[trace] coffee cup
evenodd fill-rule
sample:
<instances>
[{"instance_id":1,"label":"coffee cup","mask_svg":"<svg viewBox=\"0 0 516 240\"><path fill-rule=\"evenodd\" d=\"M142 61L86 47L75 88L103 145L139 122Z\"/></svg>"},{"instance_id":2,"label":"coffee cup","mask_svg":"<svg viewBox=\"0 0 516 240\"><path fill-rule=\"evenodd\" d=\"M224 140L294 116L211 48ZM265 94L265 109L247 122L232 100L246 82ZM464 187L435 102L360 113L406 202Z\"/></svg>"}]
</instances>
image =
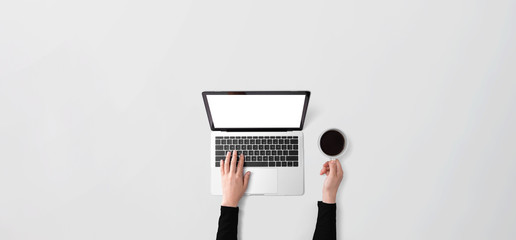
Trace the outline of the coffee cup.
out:
<instances>
[{"instance_id":1,"label":"coffee cup","mask_svg":"<svg viewBox=\"0 0 516 240\"><path fill-rule=\"evenodd\" d=\"M346 135L340 130L335 128L330 128L322 133L319 137L318 145L321 152L326 156L333 160L342 155L346 152L347 148L348 142Z\"/></svg>"}]
</instances>

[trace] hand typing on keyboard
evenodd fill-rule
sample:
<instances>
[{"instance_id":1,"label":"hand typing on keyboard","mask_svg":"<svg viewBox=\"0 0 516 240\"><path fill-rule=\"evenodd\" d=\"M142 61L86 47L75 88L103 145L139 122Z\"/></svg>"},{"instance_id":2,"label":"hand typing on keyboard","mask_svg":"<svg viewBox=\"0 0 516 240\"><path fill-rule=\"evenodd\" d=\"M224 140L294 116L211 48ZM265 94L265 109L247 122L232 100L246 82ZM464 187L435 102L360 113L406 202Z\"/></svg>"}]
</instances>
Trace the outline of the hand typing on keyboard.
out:
<instances>
[{"instance_id":1,"label":"hand typing on keyboard","mask_svg":"<svg viewBox=\"0 0 516 240\"><path fill-rule=\"evenodd\" d=\"M222 187L223 195L222 202L222 206L232 207L236 207L247 188L250 176L250 172L249 171L243 174L244 160L244 155L240 153L238 164L237 163L237 151L234 150L231 155L231 151L227 151L225 160L220 160L220 166Z\"/></svg>"}]
</instances>

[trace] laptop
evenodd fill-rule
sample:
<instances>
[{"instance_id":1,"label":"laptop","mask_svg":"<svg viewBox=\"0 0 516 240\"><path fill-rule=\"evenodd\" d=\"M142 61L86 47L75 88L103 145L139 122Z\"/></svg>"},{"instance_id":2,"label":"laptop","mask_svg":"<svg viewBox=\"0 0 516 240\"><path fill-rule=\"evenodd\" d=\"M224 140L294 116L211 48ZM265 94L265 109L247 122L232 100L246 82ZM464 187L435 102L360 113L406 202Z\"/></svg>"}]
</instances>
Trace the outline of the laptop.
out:
<instances>
[{"instance_id":1,"label":"laptop","mask_svg":"<svg viewBox=\"0 0 516 240\"><path fill-rule=\"evenodd\" d=\"M310 95L310 91L235 91L231 92L211 91L204 91L202 95L211 131L211 152L209 162L211 169L211 194L216 195L222 195L220 168L220 160L224 159L228 151L237 150L239 156L242 152L245 158L244 171L252 171L246 195L304 195L304 148L302 131Z\"/></svg>"}]
</instances>

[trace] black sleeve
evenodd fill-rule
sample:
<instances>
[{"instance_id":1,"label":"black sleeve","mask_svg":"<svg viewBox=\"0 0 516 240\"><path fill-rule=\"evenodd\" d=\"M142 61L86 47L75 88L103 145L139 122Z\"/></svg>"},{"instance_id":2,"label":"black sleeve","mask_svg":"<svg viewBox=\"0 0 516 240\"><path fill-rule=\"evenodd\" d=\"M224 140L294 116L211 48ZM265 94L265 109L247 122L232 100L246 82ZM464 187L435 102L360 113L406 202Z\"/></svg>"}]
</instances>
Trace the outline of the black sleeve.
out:
<instances>
[{"instance_id":1,"label":"black sleeve","mask_svg":"<svg viewBox=\"0 0 516 240\"><path fill-rule=\"evenodd\" d=\"M313 240L336 240L336 204L327 204L320 201L318 203L318 214L315 232L314 233Z\"/></svg>"},{"instance_id":2,"label":"black sleeve","mask_svg":"<svg viewBox=\"0 0 516 240\"><path fill-rule=\"evenodd\" d=\"M237 238L237 234L238 216L239 208L237 207L229 207L221 206L221 214L219 219L217 236L216 240L236 240Z\"/></svg>"}]
</instances>

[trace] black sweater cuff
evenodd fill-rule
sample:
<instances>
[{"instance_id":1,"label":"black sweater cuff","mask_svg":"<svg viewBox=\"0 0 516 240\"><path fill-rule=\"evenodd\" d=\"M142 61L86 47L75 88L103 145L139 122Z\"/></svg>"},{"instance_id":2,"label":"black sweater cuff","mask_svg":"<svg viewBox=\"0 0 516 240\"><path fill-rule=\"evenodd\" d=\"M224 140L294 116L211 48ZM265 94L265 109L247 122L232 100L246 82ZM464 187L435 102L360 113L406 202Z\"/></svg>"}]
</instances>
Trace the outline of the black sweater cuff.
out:
<instances>
[{"instance_id":1,"label":"black sweater cuff","mask_svg":"<svg viewBox=\"0 0 516 240\"><path fill-rule=\"evenodd\" d=\"M221 214L219 219L219 223L217 235L217 240L236 240L237 238L237 234L238 218L239 208L237 207L231 207L221 206Z\"/></svg>"},{"instance_id":2,"label":"black sweater cuff","mask_svg":"<svg viewBox=\"0 0 516 240\"><path fill-rule=\"evenodd\" d=\"M316 226L313 239L316 240L336 240L336 204L331 204L325 203L321 201L318 201L318 214Z\"/></svg>"}]
</instances>

